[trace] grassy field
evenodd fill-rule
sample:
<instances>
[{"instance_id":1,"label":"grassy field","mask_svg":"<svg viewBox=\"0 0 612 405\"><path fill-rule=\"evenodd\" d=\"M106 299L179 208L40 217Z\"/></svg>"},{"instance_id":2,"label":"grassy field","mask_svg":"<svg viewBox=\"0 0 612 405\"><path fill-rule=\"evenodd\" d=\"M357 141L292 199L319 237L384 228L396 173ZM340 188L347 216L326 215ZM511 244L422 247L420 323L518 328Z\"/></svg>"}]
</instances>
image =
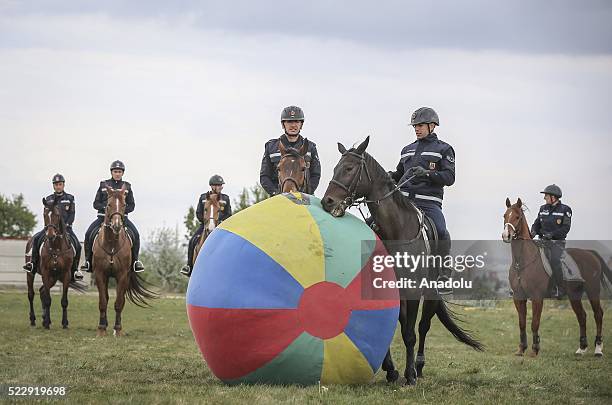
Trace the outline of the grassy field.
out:
<instances>
[{"instance_id":1,"label":"grassy field","mask_svg":"<svg viewBox=\"0 0 612 405\"><path fill-rule=\"evenodd\" d=\"M37 327L29 327L26 292L0 292L0 384L65 385L69 387L68 398L69 402L104 403L269 403L283 401L297 403L449 403L564 403L581 404L612 403L612 363L609 357L597 358L593 356L593 318L589 312L589 354L581 358L573 356L578 344L577 325L572 311L561 303L547 302L543 318L541 354L538 359L513 357L517 344L516 316L511 301L499 302L492 308L457 308L487 347L486 353L477 353L458 343L435 320L429 335L425 376L415 387L386 384L380 371L371 384L360 386L331 386L321 392L318 387L241 386L229 387L218 381L206 367L195 344L187 322L184 298L165 298L155 301L152 309L142 309L129 304L124 312L123 323L127 336L95 338L98 316L96 296L71 294L69 310L70 329L61 330L61 309L58 296L53 297L51 331L44 330L40 325L40 301L36 296ZM396 333L392 351L398 364L404 362L401 341ZM604 325L604 339L612 321L608 320L608 326ZM612 314L612 306L608 304L606 309ZM115 319L109 314L109 324Z\"/></svg>"}]
</instances>

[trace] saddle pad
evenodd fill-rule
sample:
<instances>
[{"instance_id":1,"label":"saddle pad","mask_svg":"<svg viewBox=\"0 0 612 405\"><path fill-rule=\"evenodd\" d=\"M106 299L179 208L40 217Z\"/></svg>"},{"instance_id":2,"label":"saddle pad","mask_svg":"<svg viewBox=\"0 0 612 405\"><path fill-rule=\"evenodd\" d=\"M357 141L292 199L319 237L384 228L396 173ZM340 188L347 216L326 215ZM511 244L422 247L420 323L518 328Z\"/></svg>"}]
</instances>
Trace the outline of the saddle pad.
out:
<instances>
[{"instance_id":1,"label":"saddle pad","mask_svg":"<svg viewBox=\"0 0 612 405\"><path fill-rule=\"evenodd\" d=\"M561 259L563 278L566 281L581 282L585 282L581 275L579 268L573 258L565 250L562 255ZM549 261L545 253L545 249L539 245L539 250L544 268L549 277L552 277L552 269Z\"/></svg>"}]
</instances>

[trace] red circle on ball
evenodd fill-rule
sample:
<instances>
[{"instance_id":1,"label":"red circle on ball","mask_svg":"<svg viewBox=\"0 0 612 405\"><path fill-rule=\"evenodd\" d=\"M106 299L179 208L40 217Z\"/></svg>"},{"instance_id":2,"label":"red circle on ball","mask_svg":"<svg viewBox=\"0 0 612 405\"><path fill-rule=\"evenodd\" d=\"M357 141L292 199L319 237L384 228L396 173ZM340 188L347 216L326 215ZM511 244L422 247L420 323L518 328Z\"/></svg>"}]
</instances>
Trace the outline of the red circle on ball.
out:
<instances>
[{"instance_id":1,"label":"red circle on ball","mask_svg":"<svg viewBox=\"0 0 612 405\"><path fill-rule=\"evenodd\" d=\"M298 305L298 317L304 330L313 336L325 339L333 338L343 332L349 320L351 311L345 291L347 291L339 285L328 281L324 281L315 284L305 289Z\"/></svg>"}]
</instances>

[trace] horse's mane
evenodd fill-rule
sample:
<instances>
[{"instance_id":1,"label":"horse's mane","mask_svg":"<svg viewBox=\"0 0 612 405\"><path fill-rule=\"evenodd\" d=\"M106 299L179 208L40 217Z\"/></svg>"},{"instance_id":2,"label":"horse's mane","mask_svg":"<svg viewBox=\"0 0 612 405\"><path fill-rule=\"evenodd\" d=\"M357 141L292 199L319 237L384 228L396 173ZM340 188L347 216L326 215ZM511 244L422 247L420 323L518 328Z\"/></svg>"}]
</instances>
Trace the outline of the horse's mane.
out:
<instances>
[{"instance_id":1,"label":"horse's mane","mask_svg":"<svg viewBox=\"0 0 612 405\"><path fill-rule=\"evenodd\" d=\"M285 149L285 152L283 156L287 156L287 155L299 158L303 156L300 154L298 149L293 147L289 147Z\"/></svg>"},{"instance_id":2,"label":"horse's mane","mask_svg":"<svg viewBox=\"0 0 612 405\"><path fill-rule=\"evenodd\" d=\"M384 168L377 162L377 160L366 152L363 152L369 169L375 169L369 171L373 181L375 180L382 183L387 187L389 191L396 187L396 183L394 181ZM391 197L393 200L401 209L412 210L416 208L412 201L398 190L397 192L393 193ZM354 149L350 150L354 152Z\"/></svg>"},{"instance_id":3,"label":"horse's mane","mask_svg":"<svg viewBox=\"0 0 612 405\"><path fill-rule=\"evenodd\" d=\"M57 214L59 217L59 221L61 228L62 234L67 233L67 227L64 220L63 216L61 213L61 211L58 206L59 205L59 201L57 197L54 198L53 209L57 209Z\"/></svg>"}]
</instances>

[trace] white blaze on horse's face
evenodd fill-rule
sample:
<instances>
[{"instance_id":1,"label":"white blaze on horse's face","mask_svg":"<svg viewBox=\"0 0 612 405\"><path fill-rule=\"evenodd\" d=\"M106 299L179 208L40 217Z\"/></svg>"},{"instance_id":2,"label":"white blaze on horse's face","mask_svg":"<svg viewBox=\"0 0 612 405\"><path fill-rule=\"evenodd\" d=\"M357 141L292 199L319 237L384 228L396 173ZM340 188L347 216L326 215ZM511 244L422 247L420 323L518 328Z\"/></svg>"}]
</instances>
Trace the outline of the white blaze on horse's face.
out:
<instances>
[{"instance_id":1,"label":"white blaze on horse's face","mask_svg":"<svg viewBox=\"0 0 612 405\"><path fill-rule=\"evenodd\" d=\"M210 204L211 212L209 219L207 228L211 233L215 228L215 221L216 211L215 213L216 208L215 204Z\"/></svg>"},{"instance_id":2,"label":"white blaze on horse's face","mask_svg":"<svg viewBox=\"0 0 612 405\"><path fill-rule=\"evenodd\" d=\"M505 222L504 225L504 230L502 234L502 240L507 243L509 243L512 239L516 230L515 228L510 222L513 212L510 210L504 217Z\"/></svg>"},{"instance_id":3,"label":"white blaze on horse's face","mask_svg":"<svg viewBox=\"0 0 612 405\"><path fill-rule=\"evenodd\" d=\"M121 221L121 216L119 215L113 215L111 219L111 224L112 228L115 233L119 233L121 229L122 224ZM116 194L114 195L115 201L116 213L120 213L120 205L119 196L120 195Z\"/></svg>"}]
</instances>

